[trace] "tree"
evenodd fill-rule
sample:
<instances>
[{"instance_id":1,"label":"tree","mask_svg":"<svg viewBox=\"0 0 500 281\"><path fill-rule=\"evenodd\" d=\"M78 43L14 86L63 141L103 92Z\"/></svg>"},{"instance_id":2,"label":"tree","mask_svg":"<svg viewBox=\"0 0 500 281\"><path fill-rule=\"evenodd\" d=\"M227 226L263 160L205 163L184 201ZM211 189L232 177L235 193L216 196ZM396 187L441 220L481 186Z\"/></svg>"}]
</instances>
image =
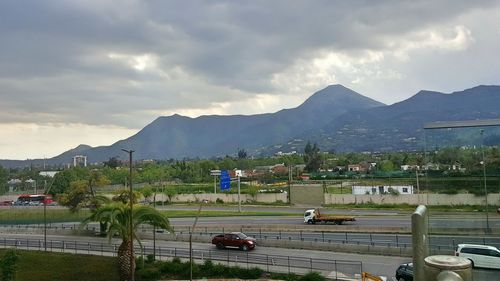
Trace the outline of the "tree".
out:
<instances>
[{"instance_id":1,"label":"tree","mask_svg":"<svg viewBox=\"0 0 500 281\"><path fill-rule=\"evenodd\" d=\"M4 194L7 190L7 182L8 174L6 170L1 166L0 167L0 194Z\"/></svg>"},{"instance_id":2,"label":"tree","mask_svg":"<svg viewBox=\"0 0 500 281\"><path fill-rule=\"evenodd\" d=\"M58 197L58 202L62 205L70 208L70 211L74 212L78 211L81 207L89 207L93 210L97 209L101 205L110 201L106 197L97 195L93 187L103 186L109 184L109 180L107 178L97 171L91 171L86 180L77 180L70 182L69 187L65 189L65 192Z\"/></svg>"},{"instance_id":3,"label":"tree","mask_svg":"<svg viewBox=\"0 0 500 281\"><path fill-rule=\"evenodd\" d=\"M306 164L305 170L309 172L313 172L318 170L320 168L321 164L321 156L319 153L319 148L315 142L312 146L308 140L304 150L305 154L304 157L304 161Z\"/></svg>"},{"instance_id":4,"label":"tree","mask_svg":"<svg viewBox=\"0 0 500 281\"><path fill-rule=\"evenodd\" d=\"M118 202L102 206L96 210L93 214L82 222L82 227L93 221L103 222L107 222L107 236L110 243L112 238L116 235L122 238L117 254L119 270L120 280L125 281L129 280L129 274L131 270L135 273L135 261L134 252L131 246L135 239L142 248L142 244L136 233L139 226L143 224L149 224L158 228L172 231L168 218L163 215L155 209L149 206L133 205L132 216L130 214L130 206L126 203ZM130 233L130 227L132 224L132 233Z\"/></svg>"},{"instance_id":5,"label":"tree","mask_svg":"<svg viewBox=\"0 0 500 281\"><path fill-rule=\"evenodd\" d=\"M247 157L247 152L243 149L238 149L238 153L237 154L239 159L246 159Z\"/></svg>"},{"instance_id":6,"label":"tree","mask_svg":"<svg viewBox=\"0 0 500 281\"><path fill-rule=\"evenodd\" d=\"M141 189L140 188L140 192L144 198L149 204L150 202L150 197L154 195L154 192L151 186L148 186Z\"/></svg>"},{"instance_id":7,"label":"tree","mask_svg":"<svg viewBox=\"0 0 500 281\"><path fill-rule=\"evenodd\" d=\"M390 160L384 160L381 162L380 169L381 171L386 172L394 171L395 170L395 166L393 162Z\"/></svg>"},{"instance_id":8,"label":"tree","mask_svg":"<svg viewBox=\"0 0 500 281\"><path fill-rule=\"evenodd\" d=\"M107 162L106 160L103 164L106 166L114 169L115 168L121 166L122 163L121 162L116 156L109 158Z\"/></svg>"},{"instance_id":9,"label":"tree","mask_svg":"<svg viewBox=\"0 0 500 281\"><path fill-rule=\"evenodd\" d=\"M14 280L16 276L16 271L18 266L18 262L19 258L15 250L16 249L10 249L6 251L4 256L0 262L1 272L2 272L1 276L2 276L1 280L8 281Z\"/></svg>"}]
</instances>

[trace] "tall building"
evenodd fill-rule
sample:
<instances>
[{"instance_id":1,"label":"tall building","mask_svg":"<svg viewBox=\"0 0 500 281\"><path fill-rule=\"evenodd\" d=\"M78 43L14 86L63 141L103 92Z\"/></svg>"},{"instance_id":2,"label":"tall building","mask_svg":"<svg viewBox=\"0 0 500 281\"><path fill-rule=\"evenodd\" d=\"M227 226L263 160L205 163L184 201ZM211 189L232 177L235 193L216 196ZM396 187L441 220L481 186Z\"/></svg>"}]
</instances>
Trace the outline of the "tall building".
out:
<instances>
[{"instance_id":1,"label":"tall building","mask_svg":"<svg viewBox=\"0 0 500 281\"><path fill-rule=\"evenodd\" d=\"M77 155L73 157L73 166L81 166L86 167L87 165L87 156L79 155Z\"/></svg>"}]
</instances>

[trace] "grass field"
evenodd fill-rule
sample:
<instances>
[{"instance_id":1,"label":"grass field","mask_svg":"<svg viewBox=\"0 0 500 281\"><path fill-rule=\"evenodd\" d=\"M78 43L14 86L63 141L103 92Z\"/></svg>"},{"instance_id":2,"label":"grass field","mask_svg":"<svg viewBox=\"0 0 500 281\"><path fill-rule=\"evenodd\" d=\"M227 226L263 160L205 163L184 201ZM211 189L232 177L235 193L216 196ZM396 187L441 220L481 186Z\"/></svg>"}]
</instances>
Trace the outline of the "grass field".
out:
<instances>
[{"instance_id":1,"label":"grass field","mask_svg":"<svg viewBox=\"0 0 500 281\"><path fill-rule=\"evenodd\" d=\"M17 269L16 281L71 281L75 280L82 281L119 281L117 259L110 257L56 253L16 250L19 257ZM0 248L0 257L3 257L6 250Z\"/></svg>"},{"instance_id":2,"label":"grass field","mask_svg":"<svg viewBox=\"0 0 500 281\"><path fill-rule=\"evenodd\" d=\"M39 207L32 207L28 208L8 208L0 210L0 224L42 224L44 221L43 208ZM80 222L91 214L89 210L81 210L75 213L71 213L69 210L60 208L56 209L52 209L48 208L47 213L47 220L49 223L64 222ZM291 213L286 214L271 212L245 212L239 213L232 211L213 211L205 210L200 213L199 217L213 217L236 216L265 216L288 215L292 216L297 214ZM193 217L197 215L197 210L168 210L160 212L169 218L189 217Z\"/></svg>"}]
</instances>

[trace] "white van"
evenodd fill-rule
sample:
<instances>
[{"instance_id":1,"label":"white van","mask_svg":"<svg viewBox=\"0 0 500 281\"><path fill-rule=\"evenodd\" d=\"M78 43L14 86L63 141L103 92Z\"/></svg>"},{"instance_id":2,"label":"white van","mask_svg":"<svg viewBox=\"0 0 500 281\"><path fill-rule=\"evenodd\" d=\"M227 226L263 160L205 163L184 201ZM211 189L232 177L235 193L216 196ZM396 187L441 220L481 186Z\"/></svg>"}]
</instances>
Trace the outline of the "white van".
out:
<instances>
[{"instance_id":1,"label":"white van","mask_svg":"<svg viewBox=\"0 0 500 281\"><path fill-rule=\"evenodd\" d=\"M455 251L455 255L469 259L472 263L472 266L475 267L489 268L500 269L500 250L495 247L491 246L484 245L466 244L458 244Z\"/></svg>"}]
</instances>

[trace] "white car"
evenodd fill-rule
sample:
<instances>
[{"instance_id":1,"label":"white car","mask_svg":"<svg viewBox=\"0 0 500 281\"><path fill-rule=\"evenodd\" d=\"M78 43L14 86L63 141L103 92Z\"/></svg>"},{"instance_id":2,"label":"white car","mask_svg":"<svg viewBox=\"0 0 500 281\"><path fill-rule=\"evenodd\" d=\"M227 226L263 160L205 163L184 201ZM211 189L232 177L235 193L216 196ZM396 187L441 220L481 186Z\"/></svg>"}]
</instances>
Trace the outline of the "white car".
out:
<instances>
[{"instance_id":1,"label":"white car","mask_svg":"<svg viewBox=\"0 0 500 281\"><path fill-rule=\"evenodd\" d=\"M496 269L500 269L500 250L493 246L470 244L458 244L455 251L455 255L461 257L469 259L472 263L473 268L474 267L491 268Z\"/></svg>"}]
</instances>

